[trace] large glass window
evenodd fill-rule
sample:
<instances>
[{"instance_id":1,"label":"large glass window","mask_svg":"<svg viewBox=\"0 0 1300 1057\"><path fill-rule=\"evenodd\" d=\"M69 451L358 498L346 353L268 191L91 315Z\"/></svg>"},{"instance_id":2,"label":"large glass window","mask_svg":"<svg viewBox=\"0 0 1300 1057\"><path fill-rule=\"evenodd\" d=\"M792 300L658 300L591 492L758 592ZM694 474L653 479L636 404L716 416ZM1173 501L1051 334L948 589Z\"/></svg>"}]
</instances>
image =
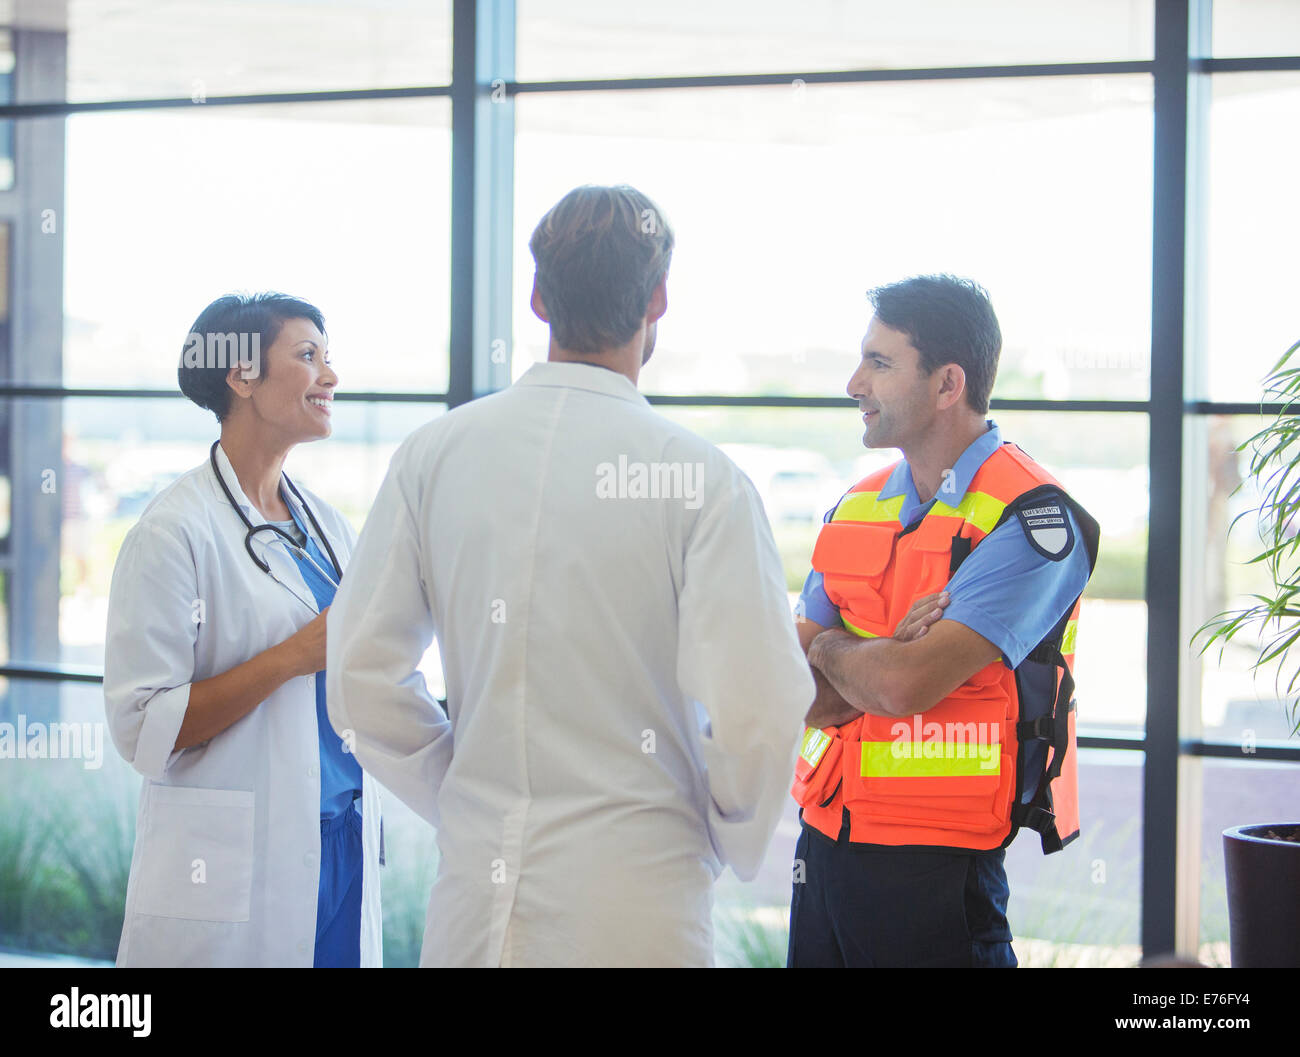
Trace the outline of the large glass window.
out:
<instances>
[{"instance_id":1,"label":"large glass window","mask_svg":"<svg viewBox=\"0 0 1300 1057\"><path fill-rule=\"evenodd\" d=\"M1087 5L1033 0L985 0L977 5L950 0L900 4L892 0L808 0L796 5L773 0L664 0L652 5L617 5L594 0L518 0L518 77L524 81L710 74L956 66L1149 59L1153 51L1151 0L1095 0Z\"/></svg>"},{"instance_id":2,"label":"large glass window","mask_svg":"<svg viewBox=\"0 0 1300 1057\"><path fill-rule=\"evenodd\" d=\"M1300 322L1295 311L1294 248L1300 238L1300 202L1294 192L1294 174L1300 166L1300 138L1289 132L1300 126L1300 72L1292 73L1226 73L1213 76L1209 120L1207 289L1204 316L1209 357L1204 376L1193 379L1195 397L1223 401L1259 402L1263 397L1262 379L1281 356L1300 336Z\"/></svg>"},{"instance_id":3,"label":"large glass window","mask_svg":"<svg viewBox=\"0 0 1300 1057\"><path fill-rule=\"evenodd\" d=\"M279 290L317 304L325 317L340 390L442 393L447 387L450 302L450 164L449 103L435 99L233 107L80 115L68 119L64 384L71 386L176 388L176 367L190 326L209 301L232 291Z\"/></svg>"},{"instance_id":4,"label":"large glass window","mask_svg":"<svg viewBox=\"0 0 1300 1057\"><path fill-rule=\"evenodd\" d=\"M67 99L79 102L159 98L188 98L198 105L215 96L439 85L450 82L451 0L362 0L343 4L330 0L296 0L290 3L231 4L228 0L135 0L128 4L106 4L99 0L70 0L66 16L68 78Z\"/></svg>"},{"instance_id":5,"label":"large glass window","mask_svg":"<svg viewBox=\"0 0 1300 1057\"><path fill-rule=\"evenodd\" d=\"M547 209L570 188L584 182L630 182L652 196L672 221L678 239L669 280L670 306L642 384L650 392L841 396L870 311L863 294L872 286L919 272L948 271L975 277L990 290L1005 328L997 396L1053 398L1142 398L1149 384L1151 97L1149 79L1122 77L852 86L779 87L520 96L517 103L516 374L546 355L546 328L527 310L532 268L525 237Z\"/></svg>"},{"instance_id":6,"label":"large glass window","mask_svg":"<svg viewBox=\"0 0 1300 1057\"><path fill-rule=\"evenodd\" d=\"M85 723L93 735L82 760L0 760L0 798L9 810L0 830L0 948L111 962L120 934L141 778L118 756L105 731L102 688L81 678L102 671L109 585L121 540L152 497L186 471L204 463L218 423L176 393L176 368L187 330L201 309L221 293L275 289L311 300L324 311L341 392L330 440L294 450L285 469L360 528L397 444L446 406L403 397L444 394L450 374L450 102L445 98L347 98L288 103L256 94L437 86L450 80L450 1L256 5L148 1L124 6L73 2L66 11L20 10L21 32L0 34L0 100L23 104L73 102L72 112L0 122L0 364L0 544L0 721ZM415 964L434 856L432 832L400 804L387 803L386 950L391 965ZM434 694L445 692L435 643L420 666ZM77 397L77 389L155 390L153 397ZM118 108L119 100L188 98L186 106ZM209 106L219 95L249 95L246 106ZM101 102L107 107L77 113L76 104ZM31 667L59 678L28 678Z\"/></svg>"},{"instance_id":7,"label":"large glass window","mask_svg":"<svg viewBox=\"0 0 1300 1057\"><path fill-rule=\"evenodd\" d=\"M1290 0L1219 0L1213 6L1212 48L1214 56L1227 57L1295 55L1300 52L1300 7Z\"/></svg>"}]
</instances>

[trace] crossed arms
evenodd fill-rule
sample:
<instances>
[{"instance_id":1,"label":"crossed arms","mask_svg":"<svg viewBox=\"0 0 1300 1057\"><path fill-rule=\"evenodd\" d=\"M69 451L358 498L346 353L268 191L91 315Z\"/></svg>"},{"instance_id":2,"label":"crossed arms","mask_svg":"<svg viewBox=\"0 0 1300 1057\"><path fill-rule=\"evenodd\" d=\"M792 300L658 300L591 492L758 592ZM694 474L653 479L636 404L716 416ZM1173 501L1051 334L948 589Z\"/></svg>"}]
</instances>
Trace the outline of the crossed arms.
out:
<instances>
[{"instance_id":1,"label":"crossed arms","mask_svg":"<svg viewBox=\"0 0 1300 1057\"><path fill-rule=\"evenodd\" d=\"M803 618L796 628L816 682L816 697L805 718L806 725L819 728L842 725L865 713L878 716L907 716L928 710L1001 655L1000 649L981 635L955 620L943 621L939 619L949 597L943 592L918 598L891 637L861 638L840 629L831 629Z\"/></svg>"}]
</instances>

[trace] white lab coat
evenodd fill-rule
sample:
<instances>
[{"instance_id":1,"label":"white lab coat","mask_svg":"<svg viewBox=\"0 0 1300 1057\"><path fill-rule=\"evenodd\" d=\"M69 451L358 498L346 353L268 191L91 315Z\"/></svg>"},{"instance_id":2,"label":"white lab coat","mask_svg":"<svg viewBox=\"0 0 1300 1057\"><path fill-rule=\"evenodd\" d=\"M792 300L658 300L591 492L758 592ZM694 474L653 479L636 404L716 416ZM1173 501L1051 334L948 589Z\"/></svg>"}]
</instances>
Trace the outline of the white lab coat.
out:
<instances>
[{"instance_id":1,"label":"white lab coat","mask_svg":"<svg viewBox=\"0 0 1300 1057\"><path fill-rule=\"evenodd\" d=\"M425 965L706 965L712 963L711 884L727 862L746 880L755 875L788 793L802 720L815 688L795 633L778 554L755 489L718 449L655 412L627 378L603 368L577 363L535 364L513 387L457 409L416 431L396 453L354 553L351 570L329 613L328 658L330 720L356 732L358 761L436 828L441 861L429 902L421 961ZM617 466L634 462L703 465L700 500L599 497L599 464ZM415 666L436 633L447 687L447 715L439 709Z\"/></svg>"},{"instance_id":2,"label":"white lab coat","mask_svg":"<svg viewBox=\"0 0 1300 1057\"><path fill-rule=\"evenodd\" d=\"M245 529L205 461L156 496L123 541L112 578L105 649L105 700L109 730L119 752L144 776L118 961L118 966L313 966L320 861L320 776L314 675L293 678L240 720L202 745L173 752L193 682L218 675L290 636L318 613L313 597L290 554L265 531L254 538L254 551L270 564L274 579L255 565L244 548ZM383 964L378 863L380 808L376 782L365 774L362 801L364 858L360 964ZM355 534L337 511L302 488L339 560L346 570ZM242 492L228 458L218 445L217 460L228 487L254 525L263 520ZM285 488L286 499L310 529L297 498Z\"/></svg>"}]
</instances>

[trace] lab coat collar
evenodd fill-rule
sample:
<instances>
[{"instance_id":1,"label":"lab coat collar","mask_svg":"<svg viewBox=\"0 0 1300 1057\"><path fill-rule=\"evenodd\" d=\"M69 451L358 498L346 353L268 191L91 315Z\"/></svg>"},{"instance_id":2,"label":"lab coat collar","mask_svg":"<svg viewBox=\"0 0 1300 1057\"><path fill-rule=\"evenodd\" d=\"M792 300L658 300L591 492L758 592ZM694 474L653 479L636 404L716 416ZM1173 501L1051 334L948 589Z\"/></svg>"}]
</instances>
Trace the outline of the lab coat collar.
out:
<instances>
[{"instance_id":1,"label":"lab coat collar","mask_svg":"<svg viewBox=\"0 0 1300 1057\"><path fill-rule=\"evenodd\" d=\"M270 530L252 537L252 547L260 558L268 563L272 577L313 611L320 611L313 601L295 587L295 580L302 580L293 558L283 546L273 546L266 537L271 536ZM219 441L215 453L218 468L236 503L254 526L265 523L265 519L243 492L233 466ZM289 488L282 486L281 493L297 517L305 520L301 504ZM215 478L212 486L220 505L228 507L230 503ZM241 522L238 527L242 534L247 529Z\"/></svg>"},{"instance_id":2,"label":"lab coat collar","mask_svg":"<svg viewBox=\"0 0 1300 1057\"><path fill-rule=\"evenodd\" d=\"M648 406L649 402L626 376L604 367L584 363L556 362L548 361L532 365L514 384L518 386L531 385L581 389Z\"/></svg>"},{"instance_id":3,"label":"lab coat collar","mask_svg":"<svg viewBox=\"0 0 1300 1057\"><path fill-rule=\"evenodd\" d=\"M236 473L222 445L218 442L216 450L216 460L222 476L236 503L255 525L264 522L264 518L243 492ZM282 486L281 494L295 515L295 520L306 521L306 516L302 504L292 490L286 486ZM219 484L214 479L213 486L221 502L229 503ZM282 482L285 476L282 471Z\"/></svg>"},{"instance_id":4,"label":"lab coat collar","mask_svg":"<svg viewBox=\"0 0 1300 1057\"><path fill-rule=\"evenodd\" d=\"M222 445L218 441L215 452L215 458L221 477L236 503L247 517L255 524L262 520L260 513L252 504L243 491L236 473ZM228 503L227 497L222 490L220 482L213 480L213 487L221 503Z\"/></svg>"}]
</instances>

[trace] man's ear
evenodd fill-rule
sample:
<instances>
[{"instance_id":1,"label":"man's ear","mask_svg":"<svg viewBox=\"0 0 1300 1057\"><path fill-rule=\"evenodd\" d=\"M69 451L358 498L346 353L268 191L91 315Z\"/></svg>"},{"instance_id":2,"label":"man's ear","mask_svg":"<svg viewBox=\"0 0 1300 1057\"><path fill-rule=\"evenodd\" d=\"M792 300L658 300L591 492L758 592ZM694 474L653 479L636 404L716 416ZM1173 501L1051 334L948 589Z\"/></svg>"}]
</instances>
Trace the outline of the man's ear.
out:
<instances>
[{"instance_id":1,"label":"man's ear","mask_svg":"<svg viewBox=\"0 0 1300 1057\"><path fill-rule=\"evenodd\" d=\"M549 319L547 315L546 309L540 295L535 277L530 300L530 306L539 319L549 324Z\"/></svg>"},{"instance_id":2,"label":"man's ear","mask_svg":"<svg viewBox=\"0 0 1300 1057\"><path fill-rule=\"evenodd\" d=\"M655 323L666 313L667 307L666 278L666 272L653 289L647 308L646 317L648 323Z\"/></svg>"},{"instance_id":3,"label":"man's ear","mask_svg":"<svg viewBox=\"0 0 1300 1057\"><path fill-rule=\"evenodd\" d=\"M936 395L939 410L946 410L956 404L964 397L965 385L965 377L963 368L955 363L949 363L937 369L940 375L939 386Z\"/></svg>"}]
</instances>

